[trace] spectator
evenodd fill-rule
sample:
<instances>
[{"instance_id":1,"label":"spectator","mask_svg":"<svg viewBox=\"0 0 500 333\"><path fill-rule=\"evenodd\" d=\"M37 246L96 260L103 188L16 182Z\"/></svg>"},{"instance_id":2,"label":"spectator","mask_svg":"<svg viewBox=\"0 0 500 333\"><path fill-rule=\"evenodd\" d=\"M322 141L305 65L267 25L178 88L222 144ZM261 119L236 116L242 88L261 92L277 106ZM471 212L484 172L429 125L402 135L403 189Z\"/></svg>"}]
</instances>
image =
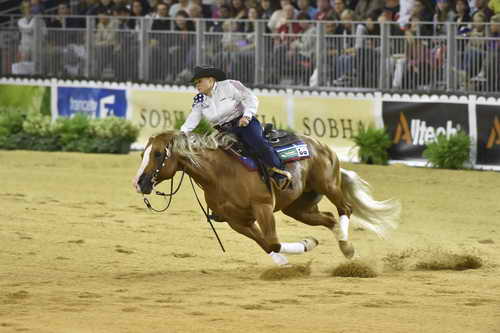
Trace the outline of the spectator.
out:
<instances>
[{"instance_id":1,"label":"spectator","mask_svg":"<svg viewBox=\"0 0 500 333\"><path fill-rule=\"evenodd\" d=\"M273 81L281 79L282 75L286 73L286 55L289 49L290 44L298 37L295 36L302 31L300 24L291 21L295 20L295 8L290 4L286 4L282 10L285 16L278 21L276 32L279 36L274 37L274 42L270 67L270 72Z\"/></svg>"},{"instance_id":2,"label":"spectator","mask_svg":"<svg viewBox=\"0 0 500 333\"><path fill-rule=\"evenodd\" d=\"M500 0L490 0L488 6L493 12L496 16L496 14L500 14Z\"/></svg>"},{"instance_id":3,"label":"spectator","mask_svg":"<svg viewBox=\"0 0 500 333\"><path fill-rule=\"evenodd\" d=\"M413 9L415 5L415 1L413 0L405 0L407 1L400 2L400 9L398 22L402 30L406 30L408 28L411 15Z\"/></svg>"},{"instance_id":4,"label":"spectator","mask_svg":"<svg viewBox=\"0 0 500 333\"><path fill-rule=\"evenodd\" d=\"M484 40L479 38L485 38L486 36L485 28L486 18L485 14L481 11L476 11L472 16L472 29L470 33L468 33L468 43L465 48L463 58L463 64L462 69L465 71L466 77L474 77L479 74L482 67L482 62L484 57L485 47Z\"/></svg>"},{"instance_id":5,"label":"spectator","mask_svg":"<svg viewBox=\"0 0 500 333\"><path fill-rule=\"evenodd\" d=\"M280 0L281 9L275 10L270 18L268 22L268 28L269 28L271 32L275 33L278 29L279 23L285 19L286 15L284 8L288 5L292 5L292 4L291 0Z\"/></svg>"},{"instance_id":6,"label":"spectator","mask_svg":"<svg viewBox=\"0 0 500 333\"><path fill-rule=\"evenodd\" d=\"M364 21L368 16L368 14L372 12L376 9L380 9L384 8L384 0L359 0L354 10L354 15L359 19Z\"/></svg>"},{"instance_id":7,"label":"spectator","mask_svg":"<svg viewBox=\"0 0 500 333\"><path fill-rule=\"evenodd\" d=\"M115 48L117 45L117 31L118 21L109 19L113 11L102 9L97 13L98 17L98 22L95 37L95 41L96 65L94 69L96 76L100 76L108 69L109 69L114 57Z\"/></svg>"},{"instance_id":8,"label":"spectator","mask_svg":"<svg viewBox=\"0 0 500 333\"><path fill-rule=\"evenodd\" d=\"M430 80L431 66L431 54L426 41L423 39L417 38L418 34L418 24L420 20L417 16L413 16L410 20L411 24L410 29L405 32L406 38L405 40L406 44L405 51L406 65L406 69L403 75L402 82L404 89L417 89L425 85L429 84Z\"/></svg>"},{"instance_id":9,"label":"spectator","mask_svg":"<svg viewBox=\"0 0 500 333\"><path fill-rule=\"evenodd\" d=\"M17 23L21 36L19 47L19 52L21 61L30 61L33 59L33 55L35 48L35 19L31 11L32 7L30 2L26 1L27 2L22 2L21 6L22 16ZM40 20L40 24L44 25L43 20Z\"/></svg>"},{"instance_id":10,"label":"spectator","mask_svg":"<svg viewBox=\"0 0 500 333\"><path fill-rule=\"evenodd\" d=\"M45 11L44 4L39 1L41 0L30 0L31 4L32 12L33 15L39 15L44 14L44 9Z\"/></svg>"},{"instance_id":11,"label":"spectator","mask_svg":"<svg viewBox=\"0 0 500 333\"><path fill-rule=\"evenodd\" d=\"M412 13L413 22L417 21L422 22L432 22L433 18L432 13L426 9L426 6L424 0L416 0ZM433 24L425 24L421 23L417 26L414 22L414 28L418 29L417 34L421 36L431 36L433 33Z\"/></svg>"},{"instance_id":12,"label":"spectator","mask_svg":"<svg viewBox=\"0 0 500 333\"><path fill-rule=\"evenodd\" d=\"M225 30L223 28L224 20L228 19L232 17L231 12L231 7L228 5L222 5L219 9L220 21L215 21L210 28L211 33L212 32L217 32L221 33Z\"/></svg>"},{"instance_id":13,"label":"spectator","mask_svg":"<svg viewBox=\"0 0 500 333\"><path fill-rule=\"evenodd\" d=\"M171 22L168 18L168 13L169 9L167 5L163 3L158 3L155 15L156 17L153 21L151 28L151 40L149 41L151 54L150 73L150 78L154 81L161 81L167 79L169 73L163 62L165 55L168 54L169 40L170 36L166 33L171 29Z\"/></svg>"},{"instance_id":14,"label":"spectator","mask_svg":"<svg viewBox=\"0 0 500 333\"><path fill-rule=\"evenodd\" d=\"M307 13L310 19L314 18L316 15L318 11L317 9L311 6L310 1L311 0L298 0L298 2L297 3L299 12L303 12ZM341 1L343 2L343 0L338 0Z\"/></svg>"},{"instance_id":15,"label":"spectator","mask_svg":"<svg viewBox=\"0 0 500 333\"><path fill-rule=\"evenodd\" d=\"M488 6L488 0L476 0L476 11L471 14L473 15L477 12L482 12L486 19L486 21L487 23L494 14L493 10L489 7Z\"/></svg>"},{"instance_id":16,"label":"spectator","mask_svg":"<svg viewBox=\"0 0 500 333\"><path fill-rule=\"evenodd\" d=\"M313 18L316 20L323 20L331 15L334 11L332 7L330 5L329 0L317 0L317 7L318 11L315 17Z\"/></svg>"},{"instance_id":17,"label":"spectator","mask_svg":"<svg viewBox=\"0 0 500 333\"><path fill-rule=\"evenodd\" d=\"M211 13L212 13L211 17L214 19L220 18L220 9L224 4L225 6L225 0L216 0L212 6L211 7Z\"/></svg>"},{"instance_id":18,"label":"spectator","mask_svg":"<svg viewBox=\"0 0 500 333\"><path fill-rule=\"evenodd\" d=\"M466 31L464 30L469 30L469 24L471 21L470 9L467 0L457 0L455 8L456 12L456 15L454 21L459 24L457 26L457 31L462 34Z\"/></svg>"},{"instance_id":19,"label":"spectator","mask_svg":"<svg viewBox=\"0 0 500 333\"><path fill-rule=\"evenodd\" d=\"M334 0L333 13L334 13L337 20L341 18L342 12L346 9L347 9L345 2L345 0Z\"/></svg>"},{"instance_id":20,"label":"spectator","mask_svg":"<svg viewBox=\"0 0 500 333\"><path fill-rule=\"evenodd\" d=\"M168 56L169 61L166 64L168 70L168 74L177 80L180 73L186 69L194 67L195 43L195 26L193 22L190 18L187 12L183 10L179 10L175 16L174 29L175 34L171 34L171 39L169 43Z\"/></svg>"},{"instance_id":21,"label":"spectator","mask_svg":"<svg viewBox=\"0 0 500 333\"><path fill-rule=\"evenodd\" d=\"M197 10L201 13L200 14L196 14L201 18L211 18L212 16L212 6L203 3L202 0L192 0L191 5L191 7L195 5L199 6L201 8Z\"/></svg>"},{"instance_id":22,"label":"spectator","mask_svg":"<svg viewBox=\"0 0 500 333\"><path fill-rule=\"evenodd\" d=\"M288 62L293 69L292 75L295 83L301 85L307 85L314 68L316 49L317 31L316 24L310 22L310 16L305 12L300 12L297 18L301 27L301 33L299 38L293 41L290 45L287 56L288 58Z\"/></svg>"},{"instance_id":23,"label":"spectator","mask_svg":"<svg viewBox=\"0 0 500 333\"><path fill-rule=\"evenodd\" d=\"M271 2L271 0L261 0L260 4L261 4L262 9L262 13L260 18L264 20L270 20L275 10ZM268 28L270 33L270 28L268 25L267 28L267 30Z\"/></svg>"},{"instance_id":24,"label":"spectator","mask_svg":"<svg viewBox=\"0 0 500 333\"><path fill-rule=\"evenodd\" d=\"M355 45L356 27L353 21L356 21L355 12L347 8L341 15L343 39L343 43L341 53L336 57L335 64L335 71L337 78L334 82L335 85L344 85L352 79L354 67Z\"/></svg>"},{"instance_id":25,"label":"spectator","mask_svg":"<svg viewBox=\"0 0 500 333\"><path fill-rule=\"evenodd\" d=\"M378 83L380 55L379 49L380 43L380 26L377 19L382 15L382 9L378 8L371 11L366 18L367 24L358 24L356 28L355 54L354 69L356 76L356 86L373 88L377 87Z\"/></svg>"},{"instance_id":26,"label":"spectator","mask_svg":"<svg viewBox=\"0 0 500 333\"><path fill-rule=\"evenodd\" d=\"M487 85L486 89L489 91L493 91L500 92L500 14L495 14L491 19L491 32L489 37L491 38L488 42L487 47L487 51L483 67L483 71L486 77L486 81Z\"/></svg>"},{"instance_id":27,"label":"spectator","mask_svg":"<svg viewBox=\"0 0 500 333\"><path fill-rule=\"evenodd\" d=\"M95 16L96 15L106 13L111 14L114 5L112 1L113 0L99 0L97 4L90 8L87 14Z\"/></svg>"},{"instance_id":28,"label":"spectator","mask_svg":"<svg viewBox=\"0 0 500 333\"><path fill-rule=\"evenodd\" d=\"M247 17L247 9L243 1L244 0L231 0L230 5L231 5L233 14L238 23L238 27L237 31L239 32L243 31L243 22L239 21L241 20L245 20Z\"/></svg>"},{"instance_id":29,"label":"spectator","mask_svg":"<svg viewBox=\"0 0 500 333\"><path fill-rule=\"evenodd\" d=\"M189 0L179 0L179 2L174 4L170 7L169 14L170 17L176 17L178 11L182 10L188 13L190 2Z\"/></svg>"},{"instance_id":30,"label":"spectator","mask_svg":"<svg viewBox=\"0 0 500 333\"><path fill-rule=\"evenodd\" d=\"M144 8L141 1L139 0L134 0L131 5L131 11L129 23L130 29L136 30L139 33L141 29L141 18L144 17L145 13Z\"/></svg>"},{"instance_id":31,"label":"spectator","mask_svg":"<svg viewBox=\"0 0 500 333\"><path fill-rule=\"evenodd\" d=\"M447 31L446 30L446 24L442 23L453 22L455 19L456 14L450 5L449 0L437 0L436 10L434 16L433 20L434 24L434 35L446 35Z\"/></svg>"},{"instance_id":32,"label":"spectator","mask_svg":"<svg viewBox=\"0 0 500 333\"><path fill-rule=\"evenodd\" d=\"M114 60L111 65L113 69L115 77L118 81L137 80L138 78L138 63L136 59L139 59L138 33L130 28L130 11L124 4L118 5L113 8L113 14L117 30L116 41L114 49Z\"/></svg>"}]
</instances>

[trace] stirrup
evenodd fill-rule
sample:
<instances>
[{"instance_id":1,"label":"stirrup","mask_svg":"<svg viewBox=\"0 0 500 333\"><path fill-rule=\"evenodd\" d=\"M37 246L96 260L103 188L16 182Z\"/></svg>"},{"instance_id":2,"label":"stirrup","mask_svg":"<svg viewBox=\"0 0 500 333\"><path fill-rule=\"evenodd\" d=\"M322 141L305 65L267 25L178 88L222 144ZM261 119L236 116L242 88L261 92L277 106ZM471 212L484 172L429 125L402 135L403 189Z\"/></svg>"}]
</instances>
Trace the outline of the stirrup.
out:
<instances>
[{"instance_id":1,"label":"stirrup","mask_svg":"<svg viewBox=\"0 0 500 333\"><path fill-rule=\"evenodd\" d=\"M269 169L274 173L281 175L285 177L284 179L279 181L274 178L272 178L272 179L275 184L280 190L284 190L285 189L290 185L292 180L292 176L290 172L276 168L277 167L273 167Z\"/></svg>"}]
</instances>

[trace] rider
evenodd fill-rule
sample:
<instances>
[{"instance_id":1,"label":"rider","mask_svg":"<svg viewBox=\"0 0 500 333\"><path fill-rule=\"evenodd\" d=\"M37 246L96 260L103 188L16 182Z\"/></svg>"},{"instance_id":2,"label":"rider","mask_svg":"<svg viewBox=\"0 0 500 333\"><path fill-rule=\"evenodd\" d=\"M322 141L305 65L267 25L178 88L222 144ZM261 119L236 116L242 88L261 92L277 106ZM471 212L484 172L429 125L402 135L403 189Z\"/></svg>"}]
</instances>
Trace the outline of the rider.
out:
<instances>
[{"instance_id":1,"label":"rider","mask_svg":"<svg viewBox=\"0 0 500 333\"><path fill-rule=\"evenodd\" d=\"M226 79L226 75L222 70L212 67L201 67L197 66L194 70L194 75L192 79L199 93L195 96L191 111L180 130L184 133L188 133L195 129L203 117L220 132L229 132L235 134L245 145L251 149L272 173L272 177L279 189L284 189L291 183L291 173L285 170L283 164L278 155L263 136L263 130L261 124L255 116L259 102L255 94L238 81Z\"/></svg>"}]
</instances>

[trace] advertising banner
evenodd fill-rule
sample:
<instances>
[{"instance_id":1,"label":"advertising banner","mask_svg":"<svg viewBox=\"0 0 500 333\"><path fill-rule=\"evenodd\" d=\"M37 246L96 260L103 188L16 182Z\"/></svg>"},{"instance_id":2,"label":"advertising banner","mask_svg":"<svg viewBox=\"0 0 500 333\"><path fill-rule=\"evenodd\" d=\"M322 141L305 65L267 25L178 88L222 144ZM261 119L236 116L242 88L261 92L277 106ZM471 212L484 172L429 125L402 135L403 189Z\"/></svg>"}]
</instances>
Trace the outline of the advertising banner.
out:
<instances>
[{"instance_id":1,"label":"advertising banner","mask_svg":"<svg viewBox=\"0 0 500 333\"><path fill-rule=\"evenodd\" d=\"M0 110L27 111L40 111L44 95L47 94L50 96L50 87L42 86L18 85L0 84Z\"/></svg>"},{"instance_id":2,"label":"advertising banner","mask_svg":"<svg viewBox=\"0 0 500 333\"><path fill-rule=\"evenodd\" d=\"M375 125L374 108L374 102L370 100L338 99L315 97L294 97L294 129L299 133L315 137L320 141L331 146L335 150L342 160L349 160L356 159L356 152L353 150L354 144L352 140L353 136L357 135L361 126Z\"/></svg>"},{"instance_id":3,"label":"advertising banner","mask_svg":"<svg viewBox=\"0 0 500 333\"><path fill-rule=\"evenodd\" d=\"M500 165L500 106L494 105L476 105L477 136L477 164L490 165Z\"/></svg>"},{"instance_id":4,"label":"advertising banner","mask_svg":"<svg viewBox=\"0 0 500 333\"><path fill-rule=\"evenodd\" d=\"M425 149L427 144L435 141L438 136L442 134L448 137L455 134L459 131L463 131L469 135L468 110L468 104L440 103L422 103L400 102L383 102L383 118L384 126L387 130L394 144L389 149L389 158L393 160L423 160L422 154Z\"/></svg>"},{"instance_id":5,"label":"advertising banner","mask_svg":"<svg viewBox=\"0 0 500 333\"><path fill-rule=\"evenodd\" d=\"M151 91L132 89L129 95L129 101L131 108L132 116L130 117L131 121L141 129L137 144L144 146L150 136L169 130L174 130L177 123L182 123L191 110L191 107L194 94L189 92L173 92Z\"/></svg>"},{"instance_id":6,"label":"advertising banner","mask_svg":"<svg viewBox=\"0 0 500 333\"><path fill-rule=\"evenodd\" d=\"M75 87L57 87L57 115L62 116L69 117L77 113L82 113L87 115L92 118L103 118L111 116L122 117L127 118L127 103L126 90L122 89L107 89L97 88Z\"/></svg>"},{"instance_id":7,"label":"advertising banner","mask_svg":"<svg viewBox=\"0 0 500 333\"><path fill-rule=\"evenodd\" d=\"M129 99L132 114L131 118L132 122L140 127L141 131L137 143L140 147L146 144L149 137L165 131L178 129L187 116L191 111L192 102L195 92L174 92L152 91L134 89L130 92ZM270 122L279 127L286 128L287 120L285 97L265 96L259 96L259 108L257 117L262 123Z\"/></svg>"}]
</instances>

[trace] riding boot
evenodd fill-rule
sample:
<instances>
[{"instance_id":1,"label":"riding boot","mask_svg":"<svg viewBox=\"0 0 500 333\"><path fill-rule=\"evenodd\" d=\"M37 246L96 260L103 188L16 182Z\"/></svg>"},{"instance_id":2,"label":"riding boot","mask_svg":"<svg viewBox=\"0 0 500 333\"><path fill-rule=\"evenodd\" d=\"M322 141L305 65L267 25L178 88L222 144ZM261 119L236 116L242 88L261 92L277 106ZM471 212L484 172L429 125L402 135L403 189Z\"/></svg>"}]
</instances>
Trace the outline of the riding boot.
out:
<instances>
[{"instance_id":1,"label":"riding boot","mask_svg":"<svg viewBox=\"0 0 500 333\"><path fill-rule=\"evenodd\" d=\"M291 173L285 170L274 167L273 167L269 169L273 173L271 178L274 182L277 187L281 190L285 190L291 183L292 177Z\"/></svg>"}]
</instances>

